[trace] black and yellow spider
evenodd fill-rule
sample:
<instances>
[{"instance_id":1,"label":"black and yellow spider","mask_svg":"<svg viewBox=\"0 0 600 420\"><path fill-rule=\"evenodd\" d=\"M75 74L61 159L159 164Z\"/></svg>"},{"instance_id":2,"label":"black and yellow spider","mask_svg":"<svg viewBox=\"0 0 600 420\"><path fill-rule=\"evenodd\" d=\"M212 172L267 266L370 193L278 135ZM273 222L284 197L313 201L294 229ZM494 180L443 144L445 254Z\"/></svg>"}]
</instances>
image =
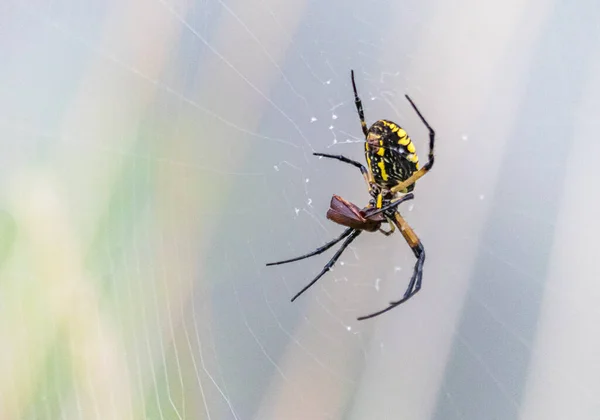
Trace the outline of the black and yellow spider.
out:
<instances>
[{"instance_id":1,"label":"black and yellow spider","mask_svg":"<svg viewBox=\"0 0 600 420\"><path fill-rule=\"evenodd\" d=\"M345 240L340 248L315 278L291 299L292 302L320 279L336 262L347 247L364 231L372 232L379 231L388 237L397 227L417 258L411 279L403 297L399 300L390 302L389 306L384 309L366 316L358 317L359 321L377 316L407 301L421 289L425 252L423 245L414 231L396 209L404 201L414 198L412 192L416 181L430 170L434 162L434 149L435 133L408 95L404 95L429 131L429 154L427 163L420 168L414 145L405 130L389 120L378 120L368 129L365 121L362 103L357 93L353 70L351 76L356 106L365 139L365 153L367 168L360 163L340 155L312 153L317 156L335 159L359 168L366 182L372 198L367 206L362 209L334 194L327 214L327 218L347 228L340 236L312 252L292 259L267 264L267 266L283 264L308 258L322 253L341 241ZM390 231L380 229L383 223L389 223Z\"/></svg>"}]
</instances>

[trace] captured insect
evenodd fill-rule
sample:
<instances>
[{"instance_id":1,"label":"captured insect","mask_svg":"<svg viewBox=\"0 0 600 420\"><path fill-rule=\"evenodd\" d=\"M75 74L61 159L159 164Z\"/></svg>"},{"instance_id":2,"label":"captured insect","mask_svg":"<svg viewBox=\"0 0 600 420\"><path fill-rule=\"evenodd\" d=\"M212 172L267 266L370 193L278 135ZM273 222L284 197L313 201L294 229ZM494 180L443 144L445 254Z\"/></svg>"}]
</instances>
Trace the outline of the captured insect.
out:
<instances>
[{"instance_id":1,"label":"captured insect","mask_svg":"<svg viewBox=\"0 0 600 420\"><path fill-rule=\"evenodd\" d=\"M347 228L339 237L318 248L312 252L295 258L266 264L270 266L289 263L321 254L341 241L342 245L317 276L291 299L292 302L313 285L326 273L330 270L345 250L363 231L372 232L378 231L387 236L391 235L397 227L417 259L409 284L402 298L391 302L387 308L356 319L363 320L380 315L407 301L421 289L425 254L425 250L419 238L398 211L398 206L403 202L414 198L413 193L415 182L426 174L434 165L434 153L435 133L409 96L405 96L429 132L429 148L428 161L420 168L414 144L404 129L389 120L379 120L367 129L362 103L358 95L353 70L350 71L356 107L365 139L365 154L367 166L341 155L312 153L316 156L334 159L357 167L361 172L366 182L371 199L368 205L362 209L339 196L333 195L327 215L328 219ZM389 230L382 230L383 223L389 225Z\"/></svg>"}]
</instances>

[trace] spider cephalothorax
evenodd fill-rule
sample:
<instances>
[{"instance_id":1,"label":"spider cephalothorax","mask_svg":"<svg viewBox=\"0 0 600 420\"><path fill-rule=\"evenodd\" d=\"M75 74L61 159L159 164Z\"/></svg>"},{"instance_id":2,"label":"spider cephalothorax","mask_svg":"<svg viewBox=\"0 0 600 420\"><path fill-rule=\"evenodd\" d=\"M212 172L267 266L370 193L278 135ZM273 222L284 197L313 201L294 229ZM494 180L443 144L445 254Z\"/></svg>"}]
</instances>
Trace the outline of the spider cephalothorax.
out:
<instances>
[{"instance_id":1,"label":"spider cephalothorax","mask_svg":"<svg viewBox=\"0 0 600 420\"><path fill-rule=\"evenodd\" d=\"M352 165L360 169L372 198L367 206L362 209L337 195L333 196L327 218L347 228L339 237L308 254L291 259L267 264L268 266L288 263L321 254L344 239L343 244L315 278L292 298L292 302L321 278L336 262L344 251L363 231L372 232L379 231L387 236L393 233L397 227L417 259L409 284L402 298L396 301L392 301L387 308L357 319L361 320L374 317L386 312L411 298L421 289L425 252L423 245L414 231L397 210L398 205L407 200L412 199L415 182L430 170L434 162L434 147L435 133L410 98L405 96L429 131L429 148L428 161L421 169L414 145L405 130L393 122L386 120L378 120L368 129L365 121L362 103L358 95L352 70L351 76L356 106L365 140L365 155L367 162L367 168L360 163L341 155L314 153L314 155L338 160ZM381 225L387 223L390 228L389 232L381 229Z\"/></svg>"}]
</instances>

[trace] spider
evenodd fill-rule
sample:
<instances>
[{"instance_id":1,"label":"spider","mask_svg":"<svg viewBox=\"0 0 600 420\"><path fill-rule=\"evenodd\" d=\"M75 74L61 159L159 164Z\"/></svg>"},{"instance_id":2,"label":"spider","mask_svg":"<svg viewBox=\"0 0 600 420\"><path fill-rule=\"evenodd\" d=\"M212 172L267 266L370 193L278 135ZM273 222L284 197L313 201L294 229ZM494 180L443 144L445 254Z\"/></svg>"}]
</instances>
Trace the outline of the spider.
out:
<instances>
[{"instance_id":1,"label":"spider","mask_svg":"<svg viewBox=\"0 0 600 420\"><path fill-rule=\"evenodd\" d=\"M378 120L368 129L361 100L358 95L353 70L350 71L356 107L365 139L365 154L367 167L358 162L341 155L334 155L322 153L313 153L313 155L337 160L357 167L361 172L366 182L371 199L366 207L362 209L337 195L333 195L326 218L347 228L339 237L309 253L295 258L266 264L270 266L284 264L304 259L321 254L343 240L342 245L317 276L291 299L292 302L313 285L326 273L330 270L345 250L363 231L372 232L378 231L387 236L391 235L397 227L417 259L409 284L402 298L398 300L390 302L389 306L379 311L357 318L360 321L378 316L409 300L421 289L425 254L424 248L419 238L398 211L397 207L403 202L414 198L413 191L416 181L426 174L433 166L435 133L409 96L405 96L429 132L429 149L428 160L421 169L414 145L405 130L389 120ZM390 225L388 232L380 228L383 223Z\"/></svg>"}]
</instances>

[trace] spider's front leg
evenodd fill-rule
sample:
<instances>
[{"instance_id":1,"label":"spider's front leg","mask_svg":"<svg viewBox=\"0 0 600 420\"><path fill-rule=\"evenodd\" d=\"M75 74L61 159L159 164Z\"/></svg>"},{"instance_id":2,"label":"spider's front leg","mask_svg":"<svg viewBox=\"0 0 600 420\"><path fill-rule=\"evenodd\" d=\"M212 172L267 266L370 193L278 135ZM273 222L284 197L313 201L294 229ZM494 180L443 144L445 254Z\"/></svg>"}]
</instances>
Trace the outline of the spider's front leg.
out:
<instances>
[{"instance_id":1,"label":"spider's front leg","mask_svg":"<svg viewBox=\"0 0 600 420\"><path fill-rule=\"evenodd\" d=\"M367 123L366 125L362 102L358 94L354 77L354 72L355 71L351 70L351 78L354 94L355 100L355 104L359 117L361 124L361 128L366 138L368 132Z\"/></svg>"},{"instance_id":2,"label":"spider's front leg","mask_svg":"<svg viewBox=\"0 0 600 420\"><path fill-rule=\"evenodd\" d=\"M404 95L410 103L429 132L429 147L428 160L423 167L415 172L408 178L391 189L393 193L399 192L414 184L417 180L424 176L432 167L434 163L434 159L435 131L428 123L412 100L408 95Z\"/></svg>"},{"instance_id":3,"label":"spider's front leg","mask_svg":"<svg viewBox=\"0 0 600 420\"><path fill-rule=\"evenodd\" d=\"M349 164L358 168L361 172L369 190L369 192L372 196L372 190L375 185L374 181L371 175L367 169L364 165L354 160L348 158L342 155L334 155L314 152L313 155L326 158L335 159L345 163Z\"/></svg>"}]
</instances>

